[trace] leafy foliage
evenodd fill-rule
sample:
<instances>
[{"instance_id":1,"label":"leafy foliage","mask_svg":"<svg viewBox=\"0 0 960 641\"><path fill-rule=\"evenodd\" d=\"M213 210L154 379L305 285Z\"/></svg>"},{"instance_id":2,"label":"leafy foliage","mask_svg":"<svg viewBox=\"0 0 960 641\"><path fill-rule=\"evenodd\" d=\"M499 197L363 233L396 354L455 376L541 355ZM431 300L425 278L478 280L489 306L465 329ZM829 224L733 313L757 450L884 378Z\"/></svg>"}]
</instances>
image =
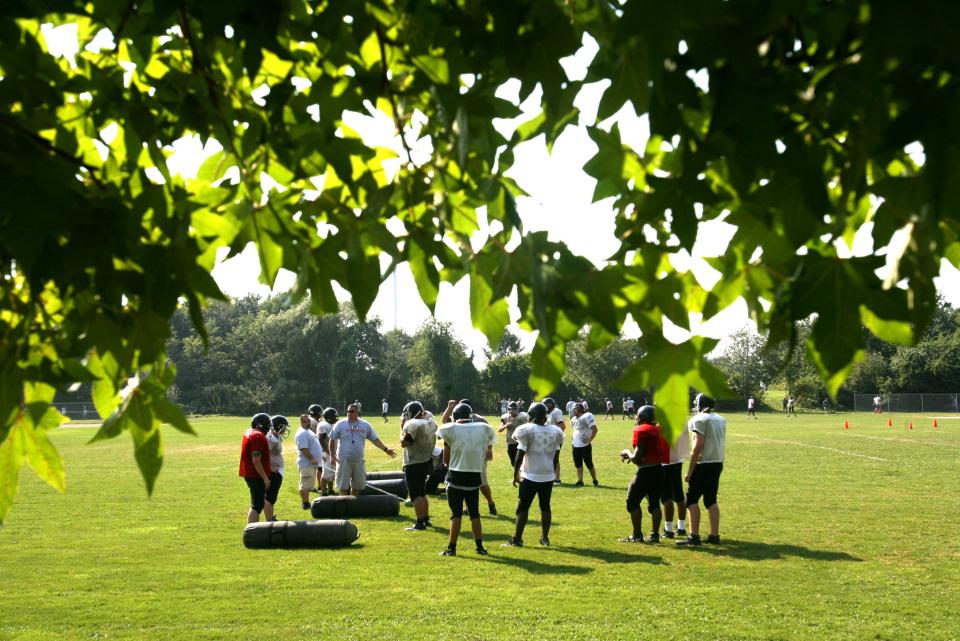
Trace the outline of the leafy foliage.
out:
<instances>
[{"instance_id":1,"label":"leafy foliage","mask_svg":"<svg viewBox=\"0 0 960 641\"><path fill-rule=\"evenodd\" d=\"M591 348L610 344L629 316L641 326L643 350L661 365L624 381L672 391L667 432L681 420L680 388L690 382L716 394L725 390L702 362L703 343L674 346L663 339L664 321L688 328L690 311L709 318L741 296L772 343L795 342L794 322L818 314L805 347L832 395L865 351L860 320L883 339L908 342L923 334L935 306L934 279L942 256L959 265L960 52L953 33L960 6L939 0L810 2L519 1L506 3L464 2L253 0L6 0L0 11L0 271L4 295L0 300L0 444L12 436L30 385L61 387L91 381L107 435L130 431L149 488L161 457L156 421L182 419L159 401L173 376L163 354L173 312L182 300L199 330L203 304L223 296L209 275L219 253L256 245L265 283L272 284L280 267L297 272L296 296L310 295L312 312L337 312L333 282L350 292L358 317L363 320L383 279L398 262L410 262L421 297L433 308L440 284L470 276L471 319L496 345L507 320L507 296L517 295L521 327L539 332L529 382L541 394L562 381L566 344L588 325ZM595 199L611 198L621 247L608 263L597 267L541 233L525 234L515 204L522 191L508 175L517 145L542 135L549 146L580 116L575 101L583 85L604 82L597 122L582 122L598 149L584 167L597 181ZM726 253L710 262L723 277L709 289L667 257L692 248L702 224L719 218L738 227ZM899 230L906 243L891 255L888 277L876 277L877 255L841 259L840 249L869 221L877 249ZM183 136L198 136L212 153L193 178L174 172L166 159ZM651 138L643 149L626 146L611 119L630 110L647 116ZM43 25L74 25L80 50L71 58L48 56ZM582 80L567 75L559 61L577 51L585 38L598 46ZM497 95L508 80L519 81L519 98L538 96L542 112L524 122L518 105ZM352 118L372 118L394 129L389 142L366 141L349 124ZM484 243L469 242L480 227L480 207L491 226ZM923 163L906 153L914 142L923 146ZM494 124L516 118L503 132Z\"/></svg>"}]
</instances>

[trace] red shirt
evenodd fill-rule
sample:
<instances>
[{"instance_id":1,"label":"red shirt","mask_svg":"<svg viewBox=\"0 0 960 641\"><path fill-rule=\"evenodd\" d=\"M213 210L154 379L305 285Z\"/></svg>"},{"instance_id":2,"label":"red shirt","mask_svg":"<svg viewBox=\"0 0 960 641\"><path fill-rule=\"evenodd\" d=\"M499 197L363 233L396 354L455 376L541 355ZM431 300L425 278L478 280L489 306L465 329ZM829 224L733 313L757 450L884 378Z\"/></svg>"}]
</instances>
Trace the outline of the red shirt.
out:
<instances>
[{"instance_id":1,"label":"red shirt","mask_svg":"<svg viewBox=\"0 0 960 641\"><path fill-rule=\"evenodd\" d=\"M643 457L640 463L642 465L661 463L669 463L670 458L669 453L670 450L669 445L663 436L658 425L644 424L640 424L635 426L633 434L633 439L632 443L634 447L642 445L644 449Z\"/></svg>"},{"instance_id":2,"label":"red shirt","mask_svg":"<svg viewBox=\"0 0 960 641\"><path fill-rule=\"evenodd\" d=\"M244 433L242 442L239 475L248 478L258 478L259 474L254 466L253 461L252 453L257 451L260 452L260 459L265 474L269 477L271 473L269 445L265 435L258 430L251 428Z\"/></svg>"}]
</instances>

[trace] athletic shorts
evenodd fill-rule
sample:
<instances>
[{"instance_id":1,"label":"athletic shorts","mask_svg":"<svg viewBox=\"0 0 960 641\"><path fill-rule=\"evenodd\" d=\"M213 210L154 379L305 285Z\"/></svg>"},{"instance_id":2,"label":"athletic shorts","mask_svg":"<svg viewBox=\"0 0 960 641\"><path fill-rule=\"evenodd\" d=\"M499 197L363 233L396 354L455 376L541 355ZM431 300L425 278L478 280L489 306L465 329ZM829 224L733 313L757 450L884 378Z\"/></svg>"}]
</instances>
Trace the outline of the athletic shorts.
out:
<instances>
[{"instance_id":1,"label":"athletic shorts","mask_svg":"<svg viewBox=\"0 0 960 641\"><path fill-rule=\"evenodd\" d=\"M250 508L259 514L263 511L265 499L265 486L263 480L259 477L243 477L248 487L250 496Z\"/></svg>"},{"instance_id":2,"label":"athletic shorts","mask_svg":"<svg viewBox=\"0 0 960 641\"><path fill-rule=\"evenodd\" d=\"M467 513L471 519L480 518L479 503L479 488L470 490L465 490L448 486L446 490L447 498L451 513L451 519L455 519L462 518L464 508L464 504L466 504Z\"/></svg>"},{"instance_id":3,"label":"athletic shorts","mask_svg":"<svg viewBox=\"0 0 960 641\"><path fill-rule=\"evenodd\" d=\"M527 512L532 504L534 497L538 497L540 510L543 513L551 511L550 503L554 485L554 481L541 482L537 482L522 478L519 487L518 496L519 498L516 513L518 514Z\"/></svg>"},{"instance_id":4,"label":"athletic shorts","mask_svg":"<svg viewBox=\"0 0 960 641\"><path fill-rule=\"evenodd\" d=\"M662 466L661 502L665 502L671 500L678 502L684 500L684 495L682 473L683 461Z\"/></svg>"},{"instance_id":5,"label":"athletic shorts","mask_svg":"<svg viewBox=\"0 0 960 641\"><path fill-rule=\"evenodd\" d=\"M316 487L317 473L317 467L310 465L299 468L299 491L307 491L312 490Z\"/></svg>"},{"instance_id":6,"label":"athletic shorts","mask_svg":"<svg viewBox=\"0 0 960 641\"><path fill-rule=\"evenodd\" d=\"M364 489L366 482L366 473L364 460L340 460L336 468L335 481L337 487L341 492L351 490L358 491Z\"/></svg>"},{"instance_id":7,"label":"athletic shorts","mask_svg":"<svg viewBox=\"0 0 960 641\"><path fill-rule=\"evenodd\" d=\"M690 480L686 497L686 503L688 507L698 503L702 496L704 508L709 508L716 504L720 476L723 468L723 462L701 463L696 466Z\"/></svg>"},{"instance_id":8,"label":"athletic shorts","mask_svg":"<svg viewBox=\"0 0 960 641\"><path fill-rule=\"evenodd\" d=\"M270 486L265 493L265 500L272 504L276 504L283 479L282 475L274 471L270 476Z\"/></svg>"},{"instance_id":9,"label":"athletic shorts","mask_svg":"<svg viewBox=\"0 0 960 641\"><path fill-rule=\"evenodd\" d=\"M588 469L590 469L594 467L592 456L592 444L589 444L583 447L572 447L572 453L574 466L577 468L582 468L585 464Z\"/></svg>"},{"instance_id":10,"label":"athletic shorts","mask_svg":"<svg viewBox=\"0 0 960 641\"><path fill-rule=\"evenodd\" d=\"M628 487L626 506L628 513L640 508L641 501L647 497L648 511L652 514L660 510L660 491L662 472L662 465L656 464L639 468Z\"/></svg>"},{"instance_id":11,"label":"athletic shorts","mask_svg":"<svg viewBox=\"0 0 960 641\"><path fill-rule=\"evenodd\" d=\"M507 445L507 453L510 463L511 469L514 468L518 446L518 443L512 443Z\"/></svg>"},{"instance_id":12,"label":"athletic shorts","mask_svg":"<svg viewBox=\"0 0 960 641\"><path fill-rule=\"evenodd\" d=\"M447 470L445 467L433 467L431 472L425 483L425 493L429 495L439 493L439 484L445 481Z\"/></svg>"},{"instance_id":13,"label":"athletic shorts","mask_svg":"<svg viewBox=\"0 0 960 641\"><path fill-rule=\"evenodd\" d=\"M433 462L429 460L422 462L409 464L404 466L403 471L410 498L413 499L427 495L425 489L427 479L433 469Z\"/></svg>"}]
</instances>

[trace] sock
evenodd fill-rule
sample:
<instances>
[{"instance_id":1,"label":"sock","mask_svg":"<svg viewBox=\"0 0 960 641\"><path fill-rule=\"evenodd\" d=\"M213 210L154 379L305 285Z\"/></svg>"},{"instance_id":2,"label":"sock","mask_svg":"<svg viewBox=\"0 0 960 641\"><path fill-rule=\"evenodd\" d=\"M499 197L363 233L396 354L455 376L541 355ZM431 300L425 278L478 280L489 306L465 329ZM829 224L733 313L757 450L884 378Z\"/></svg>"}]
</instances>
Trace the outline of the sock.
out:
<instances>
[{"instance_id":1,"label":"sock","mask_svg":"<svg viewBox=\"0 0 960 641\"><path fill-rule=\"evenodd\" d=\"M666 522L664 526L665 531L668 532L673 532L673 523L671 522Z\"/></svg>"},{"instance_id":2,"label":"sock","mask_svg":"<svg viewBox=\"0 0 960 641\"><path fill-rule=\"evenodd\" d=\"M483 548L483 545L482 538L476 538L475 540L476 548L479 549Z\"/></svg>"},{"instance_id":3,"label":"sock","mask_svg":"<svg viewBox=\"0 0 960 641\"><path fill-rule=\"evenodd\" d=\"M456 550L457 546L457 544L455 543L448 543L448 544L447 548L451 550Z\"/></svg>"},{"instance_id":4,"label":"sock","mask_svg":"<svg viewBox=\"0 0 960 641\"><path fill-rule=\"evenodd\" d=\"M682 519L678 521L678 529L681 530L686 530L686 521Z\"/></svg>"}]
</instances>

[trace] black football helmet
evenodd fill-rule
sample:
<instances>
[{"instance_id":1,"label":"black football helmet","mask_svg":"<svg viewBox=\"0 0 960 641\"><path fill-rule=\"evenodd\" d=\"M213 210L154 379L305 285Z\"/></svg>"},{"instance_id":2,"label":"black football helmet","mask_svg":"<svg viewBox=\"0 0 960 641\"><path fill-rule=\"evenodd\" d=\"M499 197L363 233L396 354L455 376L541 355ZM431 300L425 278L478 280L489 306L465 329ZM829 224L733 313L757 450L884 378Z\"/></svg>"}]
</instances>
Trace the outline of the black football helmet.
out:
<instances>
[{"instance_id":1,"label":"black football helmet","mask_svg":"<svg viewBox=\"0 0 960 641\"><path fill-rule=\"evenodd\" d=\"M338 413L333 407L329 407L323 410L322 416L325 421L332 424L338 420Z\"/></svg>"},{"instance_id":2,"label":"black football helmet","mask_svg":"<svg viewBox=\"0 0 960 641\"><path fill-rule=\"evenodd\" d=\"M514 401L512 401L508 403L507 408L508 412L518 412L520 411L520 407L518 403Z\"/></svg>"},{"instance_id":3,"label":"black football helmet","mask_svg":"<svg viewBox=\"0 0 960 641\"><path fill-rule=\"evenodd\" d=\"M282 415L276 415L270 419L273 431L282 439L289 435L290 427L288 419Z\"/></svg>"},{"instance_id":4,"label":"black football helmet","mask_svg":"<svg viewBox=\"0 0 960 641\"><path fill-rule=\"evenodd\" d=\"M403 412L407 417L411 419L415 418L424 411L423 405L418 401L410 401L403 407Z\"/></svg>"},{"instance_id":5,"label":"black football helmet","mask_svg":"<svg viewBox=\"0 0 960 641\"><path fill-rule=\"evenodd\" d=\"M313 404L309 406L307 413L314 419L319 420L322 414L323 410L319 404Z\"/></svg>"},{"instance_id":6,"label":"black football helmet","mask_svg":"<svg viewBox=\"0 0 960 641\"><path fill-rule=\"evenodd\" d=\"M544 403L536 402L530 405L527 412L531 422L541 425L546 423L548 413L548 409Z\"/></svg>"},{"instance_id":7,"label":"black football helmet","mask_svg":"<svg viewBox=\"0 0 960 641\"><path fill-rule=\"evenodd\" d=\"M693 409L698 412L702 412L709 409L710 410L714 409L716 403L714 399L708 395L703 393L698 393L694 400Z\"/></svg>"},{"instance_id":8,"label":"black football helmet","mask_svg":"<svg viewBox=\"0 0 960 641\"><path fill-rule=\"evenodd\" d=\"M656 423L655 412L655 408L649 405L643 405L638 409L636 416L638 422L652 425Z\"/></svg>"},{"instance_id":9,"label":"black football helmet","mask_svg":"<svg viewBox=\"0 0 960 641\"><path fill-rule=\"evenodd\" d=\"M556 406L554 399L550 397L543 398L542 404L544 404L549 411L552 411Z\"/></svg>"},{"instance_id":10,"label":"black football helmet","mask_svg":"<svg viewBox=\"0 0 960 641\"><path fill-rule=\"evenodd\" d=\"M257 413L252 418L251 423L251 427L265 433L270 430L272 425L270 416L265 413Z\"/></svg>"},{"instance_id":11,"label":"black football helmet","mask_svg":"<svg viewBox=\"0 0 960 641\"><path fill-rule=\"evenodd\" d=\"M458 420L469 419L472 417L473 411L470 405L461 402L454 407L452 414L453 420Z\"/></svg>"}]
</instances>

